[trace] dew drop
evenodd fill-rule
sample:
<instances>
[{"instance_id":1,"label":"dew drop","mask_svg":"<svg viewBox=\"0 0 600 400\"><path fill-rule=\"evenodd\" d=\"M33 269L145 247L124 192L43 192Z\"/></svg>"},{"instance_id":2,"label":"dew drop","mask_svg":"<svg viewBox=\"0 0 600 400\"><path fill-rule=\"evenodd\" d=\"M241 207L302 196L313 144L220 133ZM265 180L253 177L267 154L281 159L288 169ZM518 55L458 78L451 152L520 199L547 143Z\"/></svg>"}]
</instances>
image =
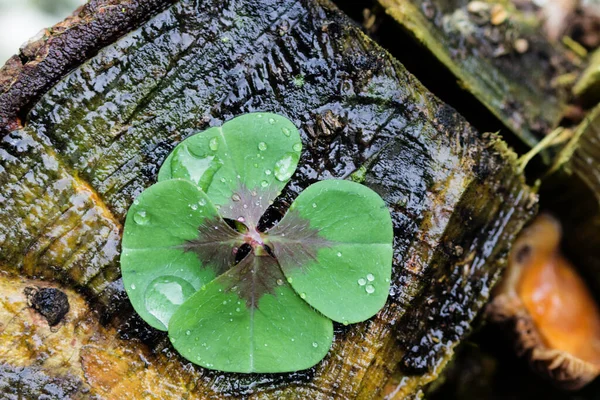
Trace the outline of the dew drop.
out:
<instances>
[{"instance_id":1,"label":"dew drop","mask_svg":"<svg viewBox=\"0 0 600 400\"><path fill-rule=\"evenodd\" d=\"M197 210L198 209L198 205L196 204L190 204L190 208L193 210Z\"/></svg>"},{"instance_id":2,"label":"dew drop","mask_svg":"<svg viewBox=\"0 0 600 400\"><path fill-rule=\"evenodd\" d=\"M284 283L282 279L277 279L276 281L277 285L281 286Z\"/></svg>"},{"instance_id":3,"label":"dew drop","mask_svg":"<svg viewBox=\"0 0 600 400\"><path fill-rule=\"evenodd\" d=\"M375 281L373 280L375 279L374 275L369 273L366 277L369 282Z\"/></svg>"},{"instance_id":4,"label":"dew drop","mask_svg":"<svg viewBox=\"0 0 600 400\"><path fill-rule=\"evenodd\" d=\"M283 129L282 127L282 130L283 134L287 137L289 137L291 133L289 129L284 127Z\"/></svg>"},{"instance_id":5,"label":"dew drop","mask_svg":"<svg viewBox=\"0 0 600 400\"><path fill-rule=\"evenodd\" d=\"M294 280L290 277L288 277L287 280L287 282L291 284L293 281Z\"/></svg>"},{"instance_id":6,"label":"dew drop","mask_svg":"<svg viewBox=\"0 0 600 400\"><path fill-rule=\"evenodd\" d=\"M199 341L199 337L196 337L195 340L197 343Z\"/></svg>"},{"instance_id":7,"label":"dew drop","mask_svg":"<svg viewBox=\"0 0 600 400\"><path fill-rule=\"evenodd\" d=\"M271 175L272 171L268 169L265 170L265 175Z\"/></svg>"},{"instance_id":8,"label":"dew drop","mask_svg":"<svg viewBox=\"0 0 600 400\"><path fill-rule=\"evenodd\" d=\"M188 330L184 333L188 336L192 333L190 332L192 331Z\"/></svg>"},{"instance_id":9,"label":"dew drop","mask_svg":"<svg viewBox=\"0 0 600 400\"><path fill-rule=\"evenodd\" d=\"M263 117L263 115L261 114L257 114L257 118L259 118L259 119Z\"/></svg>"},{"instance_id":10,"label":"dew drop","mask_svg":"<svg viewBox=\"0 0 600 400\"><path fill-rule=\"evenodd\" d=\"M139 205L139 200L137 199L136 198L133 202L134 205Z\"/></svg>"},{"instance_id":11,"label":"dew drop","mask_svg":"<svg viewBox=\"0 0 600 400\"><path fill-rule=\"evenodd\" d=\"M366 283L366 279L362 278L360 278L358 279L358 283L360 286L364 286Z\"/></svg>"},{"instance_id":12,"label":"dew drop","mask_svg":"<svg viewBox=\"0 0 600 400\"><path fill-rule=\"evenodd\" d=\"M135 290L136 289L136 285L135 284L131 284L131 286L130 286L132 290Z\"/></svg>"},{"instance_id":13,"label":"dew drop","mask_svg":"<svg viewBox=\"0 0 600 400\"><path fill-rule=\"evenodd\" d=\"M228 304L227 303L226 299L225 302L224 300L222 304L224 305Z\"/></svg>"},{"instance_id":14,"label":"dew drop","mask_svg":"<svg viewBox=\"0 0 600 400\"><path fill-rule=\"evenodd\" d=\"M234 310L237 312L240 312L241 309L238 307Z\"/></svg>"},{"instance_id":15,"label":"dew drop","mask_svg":"<svg viewBox=\"0 0 600 400\"><path fill-rule=\"evenodd\" d=\"M149 313L155 317L167 327L171 317L178 307L189 297L196 291L192 285L184 279L174 276L161 276L152 281L149 285L144 295L145 299L145 307Z\"/></svg>"},{"instance_id":16,"label":"dew drop","mask_svg":"<svg viewBox=\"0 0 600 400\"><path fill-rule=\"evenodd\" d=\"M216 137L212 137L209 142L209 146L210 150L215 151L217 151L219 147L219 143L217 138Z\"/></svg>"},{"instance_id":17,"label":"dew drop","mask_svg":"<svg viewBox=\"0 0 600 400\"><path fill-rule=\"evenodd\" d=\"M312 207L315 208L317 208L317 204L316 203L312 203Z\"/></svg>"},{"instance_id":18,"label":"dew drop","mask_svg":"<svg viewBox=\"0 0 600 400\"><path fill-rule=\"evenodd\" d=\"M205 199L201 198L203 199L200 199L198 203L199 203L200 206L205 206L207 204Z\"/></svg>"},{"instance_id":19,"label":"dew drop","mask_svg":"<svg viewBox=\"0 0 600 400\"><path fill-rule=\"evenodd\" d=\"M258 169L259 165L258 163L254 163L253 165L256 169L257 167Z\"/></svg>"},{"instance_id":20,"label":"dew drop","mask_svg":"<svg viewBox=\"0 0 600 400\"><path fill-rule=\"evenodd\" d=\"M295 338L291 338L291 341L294 342L295 340Z\"/></svg>"},{"instance_id":21,"label":"dew drop","mask_svg":"<svg viewBox=\"0 0 600 400\"><path fill-rule=\"evenodd\" d=\"M345 321L344 319L343 324L345 326L349 325L349 323L346 319Z\"/></svg>"},{"instance_id":22,"label":"dew drop","mask_svg":"<svg viewBox=\"0 0 600 400\"><path fill-rule=\"evenodd\" d=\"M275 124L275 122L276 122L274 118L271 118L270 117L269 122L271 125Z\"/></svg>"},{"instance_id":23,"label":"dew drop","mask_svg":"<svg viewBox=\"0 0 600 400\"><path fill-rule=\"evenodd\" d=\"M233 322L233 318L231 318L230 317L229 322Z\"/></svg>"},{"instance_id":24,"label":"dew drop","mask_svg":"<svg viewBox=\"0 0 600 400\"><path fill-rule=\"evenodd\" d=\"M224 177L219 180L223 183L227 182L226 181L226 180Z\"/></svg>"},{"instance_id":25,"label":"dew drop","mask_svg":"<svg viewBox=\"0 0 600 400\"><path fill-rule=\"evenodd\" d=\"M294 151L298 152L302 150L302 145L301 143L297 143L292 146L294 147L292 147Z\"/></svg>"},{"instance_id":26,"label":"dew drop","mask_svg":"<svg viewBox=\"0 0 600 400\"><path fill-rule=\"evenodd\" d=\"M305 293L301 293L300 296L303 300L304 299L306 298L306 294Z\"/></svg>"},{"instance_id":27,"label":"dew drop","mask_svg":"<svg viewBox=\"0 0 600 400\"><path fill-rule=\"evenodd\" d=\"M337 257L342 257L342 253L341 252L337 252Z\"/></svg>"},{"instance_id":28,"label":"dew drop","mask_svg":"<svg viewBox=\"0 0 600 400\"><path fill-rule=\"evenodd\" d=\"M374 286L369 284L365 288L366 293L370 294L374 293L375 289L375 287Z\"/></svg>"},{"instance_id":29,"label":"dew drop","mask_svg":"<svg viewBox=\"0 0 600 400\"><path fill-rule=\"evenodd\" d=\"M239 194L235 193L231 196L232 200L236 202L241 200L241 198Z\"/></svg>"},{"instance_id":30,"label":"dew drop","mask_svg":"<svg viewBox=\"0 0 600 400\"><path fill-rule=\"evenodd\" d=\"M276 178L280 181L285 181L289 179L293 174L295 170L297 162L297 155L293 153L288 153L277 161L274 168L274 174Z\"/></svg>"},{"instance_id":31,"label":"dew drop","mask_svg":"<svg viewBox=\"0 0 600 400\"><path fill-rule=\"evenodd\" d=\"M316 348L318 347L318 343L317 342L313 342L312 345L315 349Z\"/></svg>"},{"instance_id":32,"label":"dew drop","mask_svg":"<svg viewBox=\"0 0 600 400\"><path fill-rule=\"evenodd\" d=\"M146 225L149 221L150 219L146 212L147 211L142 210L135 213L133 218L136 223L140 225Z\"/></svg>"},{"instance_id":33,"label":"dew drop","mask_svg":"<svg viewBox=\"0 0 600 400\"><path fill-rule=\"evenodd\" d=\"M262 188L263 187L266 187L270 184L265 180L264 179L261 183Z\"/></svg>"},{"instance_id":34,"label":"dew drop","mask_svg":"<svg viewBox=\"0 0 600 400\"><path fill-rule=\"evenodd\" d=\"M258 145L258 149L261 151L265 151L267 148L267 144L264 142L260 142Z\"/></svg>"}]
</instances>

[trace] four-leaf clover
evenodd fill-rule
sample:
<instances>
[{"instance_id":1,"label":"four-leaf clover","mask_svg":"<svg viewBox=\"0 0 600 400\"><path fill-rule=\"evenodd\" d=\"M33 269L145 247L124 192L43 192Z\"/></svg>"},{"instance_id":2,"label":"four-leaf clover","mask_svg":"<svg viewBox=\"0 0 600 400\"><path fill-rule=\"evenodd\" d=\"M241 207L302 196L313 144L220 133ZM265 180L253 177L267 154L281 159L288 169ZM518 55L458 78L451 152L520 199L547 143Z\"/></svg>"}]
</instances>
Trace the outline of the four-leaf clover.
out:
<instances>
[{"instance_id":1,"label":"four-leaf clover","mask_svg":"<svg viewBox=\"0 0 600 400\"><path fill-rule=\"evenodd\" d=\"M121 262L123 281L134 308L147 323L160 330L168 330L170 340L183 357L204 367L229 372L289 372L312 367L327 354L333 339L332 321L348 324L365 320L379 311L387 300L391 271L393 233L390 213L382 199L366 186L343 180L325 180L312 185L299 195L280 222L266 233L258 229L260 218L285 186L296 169L302 147L298 131L291 121L272 113L253 113L240 116L224 124L193 135L179 144L166 160L159 173L159 182L144 191L134 202L127 215L123 237ZM244 247L250 250L243 256Z\"/></svg>"}]
</instances>

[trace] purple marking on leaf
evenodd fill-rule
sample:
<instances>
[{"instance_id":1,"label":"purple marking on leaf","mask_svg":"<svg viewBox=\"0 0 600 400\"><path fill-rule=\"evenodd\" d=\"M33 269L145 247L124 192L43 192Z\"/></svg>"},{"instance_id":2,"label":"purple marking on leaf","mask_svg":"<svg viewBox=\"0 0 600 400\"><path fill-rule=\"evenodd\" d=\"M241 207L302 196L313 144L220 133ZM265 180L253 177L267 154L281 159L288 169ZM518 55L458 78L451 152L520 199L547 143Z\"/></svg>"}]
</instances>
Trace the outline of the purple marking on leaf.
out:
<instances>
[{"instance_id":1,"label":"purple marking on leaf","mask_svg":"<svg viewBox=\"0 0 600 400\"><path fill-rule=\"evenodd\" d=\"M223 219L219 217L205 220L198 228L198 238L186 241L182 246L185 252L194 252L203 265L210 263L214 268L216 274L219 275L230 269L234 263L237 250L244 242L244 236L230 227Z\"/></svg>"},{"instance_id":2,"label":"purple marking on leaf","mask_svg":"<svg viewBox=\"0 0 600 400\"><path fill-rule=\"evenodd\" d=\"M233 292L241 299L245 300L246 306L250 309L254 309L258 308L258 304L261 297L267 293L275 295L275 288L283 285L287 285L286 279L277 261L271 256L267 254L262 254L258 255L253 251L246 256L243 260L223 276L226 283L225 290Z\"/></svg>"},{"instance_id":3,"label":"purple marking on leaf","mask_svg":"<svg viewBox=\"0 0 600 400\"><path fill-rule=\"evenodd\" d=\"M287 268L292 268L297 267L303 271L307 261L316 260L316 255L319 249L332 246L333 242L319 235L319 229L310 227L310 221L301 217L297 211L290 209L281 222L269 231L266 242L279 262Z\"/></svg>"},{"instance_id":4,"label":"purple marking on leaf","mask_svg":"<svg viewBox=\"0 0 600 400\"><path fill-rule=\"evenodd\" d=\"M239 221L243 223L251 230L257 227L259 220L267 209L272 203L275 198L279 195L279 190L268 187L266 188L259 188L249 189L240 183L238 189L234 191L228 203L221 206L219 212L223 217Z\"/></svg>"}]
</instances>

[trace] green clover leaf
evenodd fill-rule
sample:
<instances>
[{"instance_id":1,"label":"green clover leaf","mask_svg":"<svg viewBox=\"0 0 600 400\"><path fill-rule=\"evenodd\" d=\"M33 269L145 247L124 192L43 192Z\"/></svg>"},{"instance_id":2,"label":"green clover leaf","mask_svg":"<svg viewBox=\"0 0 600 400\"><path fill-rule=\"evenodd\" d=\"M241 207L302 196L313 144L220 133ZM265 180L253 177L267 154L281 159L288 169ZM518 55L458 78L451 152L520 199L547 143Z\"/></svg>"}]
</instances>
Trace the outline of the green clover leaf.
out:
<instances>
[{"instance_id":1,"label":"green clover leaf","mask_svg":"<svg viewBox=\"0 0 600 400\"><path fill-rule=\"evenodd\" d=\"M236 220L243 219L243 223L252 227L256 227L261 216L285 186L296 169L302 146L298 131L291 121L281 116L270 113L251 113L234 118L220 127L214 127L193 136L180 143L163 164L158 177L159 181L175 178L183 178L195 183L203 189L218 208L221 216ZM243 208L244 203L248 208Z\"/></svg>"},{"instance_id":2,"label":"green clover leaf","mask_svg":"<svg viewBox=\"0 0 600 400\"><path fill-rule=\"evenodd\" d=\"M390 213L382 199L369 188L350 181L332 180L318 182L301 193L280 222L268 232L258 231L258 220L287 183L295 170L301 150L299 133L290 121L278 115L267 113L254 113L238 117L218 127L197 134L181 142L165 161L159 174L159 182L146 190L135 200L127 215L123 237L121 263L124 284L133 306L143 319L155 328L168 331L172 343L182 356L204 367L229 372L289 372L312 367L327 354L333 339L332 320L346 324L363 321L377 313L385 305L390 285L393 235ZM245 246L251 248L247 254L238 253Z\"/></svg>"}]
</instances>

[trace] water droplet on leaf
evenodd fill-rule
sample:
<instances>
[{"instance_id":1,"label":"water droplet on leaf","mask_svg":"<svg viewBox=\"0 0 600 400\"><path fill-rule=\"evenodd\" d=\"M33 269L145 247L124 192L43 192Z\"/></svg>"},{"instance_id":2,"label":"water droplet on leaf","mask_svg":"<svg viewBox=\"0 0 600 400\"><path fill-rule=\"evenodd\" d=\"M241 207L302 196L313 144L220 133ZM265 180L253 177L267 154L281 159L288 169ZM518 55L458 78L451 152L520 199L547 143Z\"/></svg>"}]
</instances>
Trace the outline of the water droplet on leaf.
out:
<instances>
[{"instance_id":1,"label":"water droplet on leaf","mask_svg":"<svg viewBox=\"0 0 600 400\"><path fill-rule=\"evenodd\" d=\"M285 155L280 159L276 162L274 170L275 171L274 176L280 181L285 181L289 179L293 174L295 170L297 161L297 155L293 153L289 153Z\"/></svg>"},{"instance_id":2,"label":"water droplet on leaf","mask_svg":"<svg viewBox=\"0 0 600 400\"><path fill-rule=\"evenodd\" d=\"M135 290L136 289L136 285L135 284L131 284L131 286L130 286L132 290Z\"/></svg>"},{"instance_id":3,"label":"water droplet on leaf","mask_svg":"<svg viewBox=\"0 0 600 400\"><path fill-rule=\"evenodd\" d=\"M288 283L292 283L293 281L294 280L290 277L288 277L287 280Z\"/></svg>"},{"instance_id":4,"label":"water droplet on leaf","mask_svg":"<svg viewBox=\"0 0 600 400\"><path fill-rule=\"evenodd\" d=\"M205 198L204 200L203 198L199 200L199 205L201 206L205 206L207 204Z\"/></svg>"},{"instance_id":5,"label":"water droplet on leaf","mask_svg":"<svg viewBox=\"0 0 600 400\"><path fill-rule=\"evenodd\" d=\"M136 223L140 225L146 225L149 221L150 219L146 212L147 211L142 210L135 213L133 218Z\"/></svg>"},{"instance_id":6,"label":"water droplet on leaf","mask_svg":"<svg viewBox=\"0 0 600 400\"><path fill-rule=\"evenodd\" d=\"M368 281L372 282L372 280L373 282L375 278L374 275L369 273L366 277Z\"/></svg>"},{"instance_id":7,"label":"water droplet on leaf","mask_svg":"<svg viewBox=\"0 0 600 400\"><path fill-rule=\"evenodd\" d=\"M261 183L262 188L263 187L266 187L270 184L266 181L264 179Z\"/></svg>"},{"instance_id":8,"label":"water droplet on leaf","mask_svg":"<svg viewBox=\"0 0 600 400\"><path fill-rule=\"evenodd\" d=\"M276 120L275 122L275 119L271 118L270 117L269 122L271 125L275 124Z\"/></svg>"},{"instance_id":9,"label":"water droplet on leaf","mask_svg":"<svg viewBox=\"0 0 600 400\"><path fill-rule=\"evenodd\" d=\"M364 286L366 283L367 282L366 279L362 278L360 278L358 279L358 283L360 286Z\"/></svg>"},{"instance_id":10,"label":"water droplet on leaf","mask_svg":"<svg viewBox=\"0 0 600 400\"><path fill-rule=\"evenodd\" d=\"M282 130L283 134L287 137L289 137L291 133L289 129L284 127L283 129L282 127Z\"/></svg>"},{"instance_id":11,"label":"water droplet on leaf","mask_svg":"<svg viewBox=\"0 0 600 400\"><path fill-rule=\"evenodd\" d=\"M300 296L303 300L304 299L306 298L306 294L305 293L301 293Z\"/></svg>"},{"instance_id":12,"label":"water droplet on leaf","mask_svg":"<svg viewBox=\"0 0 600 400\"><path fill-rule=\"evenodd\" d=\"M190 204L190 208L193 210L197 210L198 209L198 205L196 204Z\"/></svg>"},{"instance_id":13,"label":"water droplet on leaf","mask_svg":"<svg viewBox=\"0 0 600 400\"><path fill-rule=\"evenodd\" d=\"M235 193L231 197L233 201L237 201L236 202L241 200L241 198L239 194Z\"/></svg>"},{"instance_id":14,"label":"water droplet on leaf","mask_svg":"<svg viewBox=\"0 0 600 400\"><path fill-rule=\"evenodd\" d=\"M267 144L264 142L260 142L258 145L258 149L261 151L265 151L267 148Z\"/></svg>"},{"instance_id":15,"label":"water droplet on leaf","mask_svg":"<svg viewBox=\"0 0 600 400\"><path fill-rule=\"evenodd\" d=\"M337 257L342 257L342 253L341 252L337 252Z\"/></svg>"},{"instance_id":16,"label":"water droplet on leaf","mask_svg":"<svg viewBox=\"0 0 600 400\"><path fill-rule=\"evenodd\" d=\"M317 342L313 342L312 345L315 349L316 348L318 347L318 343Z\"/></svg>"},{"instance_id":17,"label":"water droplet on leaf","mask_svg":"<svg viewBox=\"0 0 600 400\"><path fill-rule=\"evenodd\" d=\"M317 208L317 204L316 203L312 203L312 207L315 208Z\"/></svg>"},{"instance_id":18,"label":"water droplet on leaf","mask_svg":"<svg viewBox=\"0 0 600 400\"><path fill-rule=\"evenodd\" d=\"M192 331L188 330L184 333L188 336L192 333L190 332Z\"/></svg>"},{"instance_id":19,"label":"water droplet on leaf","mask_svg":"<svg viewBox=\"0 0 600 400\"><path fill-rule=\"evenodd\" d=\"M209 142L209 146L210 150L215 151L217 151L219 146L218 138L214 137L212 138L211 138Z\"/></svg>"},{"instance_id":20,"label":"water droplet on leaf","mask_svg":"<svg viewBox=\"0 0 600 400\"><path fill-rule=\"evenodd\" d=\"M271 175L272 172L270 171L272 170L266 169L265 172L266 175Z\"/></svg>"},{"instance_id":21,"label":"water droplet on leaf","mask_svg":"<svg viewBox=\"0 0 600 400\"><path fill-rule=\"evenodd\" d=\"M277 279L276 281L277 285L281 285L280 286L284 284L282 283L284 283L282 279Z\"/></svg>"},{"instance_id":22,"label":"water droplet on leaf","mask_svg":"<svg viewBox=\"0 0 600 400\"><path fill-rule=\"evenodd\" d=\"M302 145L301 143L297 143L293 145L293 150L297 152L300 152L302 149Z\"/></svg>"},{"instance_id":23,"label":"water droplet on leaf","mask_svg":"<svg viewBox=\"0 0 600 400\"><path fill-rule=\"evenodd\" d=\"M374 293L375 289L375 287L374 286L369 284L365 288L366 293L370 294Z\"/></svg>"},{"instance_id":24,"label":"water droplet on leaf","mask_svg":"<svg viewBox=\"0 0 600 400\"><path fill-rule=\"evenodd\" d=\"M146 310L160 321L167 327L170 318L178 307L190 296L195 293L195 289L190 283L183 279L175 276L161 276L152 281L145 293L145 304Z\"/></svg>"}]
</instances>

